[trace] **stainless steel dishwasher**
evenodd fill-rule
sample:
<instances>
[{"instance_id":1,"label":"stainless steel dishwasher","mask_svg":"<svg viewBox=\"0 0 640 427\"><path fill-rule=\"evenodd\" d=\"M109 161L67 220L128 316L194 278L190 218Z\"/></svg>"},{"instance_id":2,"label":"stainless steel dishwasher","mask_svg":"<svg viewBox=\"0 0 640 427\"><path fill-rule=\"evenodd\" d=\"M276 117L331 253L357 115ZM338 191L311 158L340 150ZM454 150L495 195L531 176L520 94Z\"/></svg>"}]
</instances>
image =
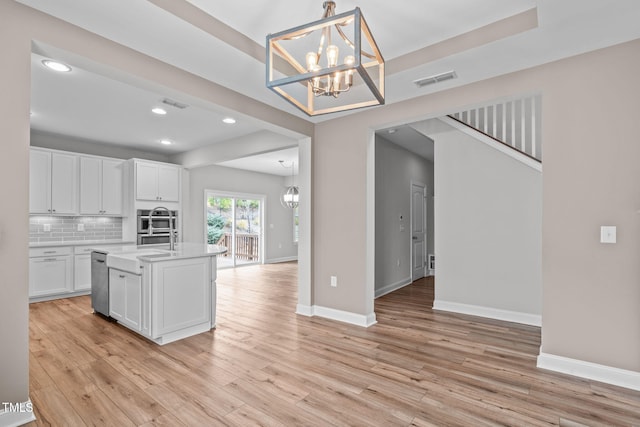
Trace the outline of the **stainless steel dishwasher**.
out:
<instances>
[{"instance_id":1,"label":"stainless steel dishwasher","mask_svg":"<svg viewBox=\"0 0 640 427\"><path fill-rule=\"evenodd\" d=\"M108 268L106 262L107 254L99 251L93 251L91 255L91 298L93 311L109 317L109 277Z\"/></svg>"}]
</instances>

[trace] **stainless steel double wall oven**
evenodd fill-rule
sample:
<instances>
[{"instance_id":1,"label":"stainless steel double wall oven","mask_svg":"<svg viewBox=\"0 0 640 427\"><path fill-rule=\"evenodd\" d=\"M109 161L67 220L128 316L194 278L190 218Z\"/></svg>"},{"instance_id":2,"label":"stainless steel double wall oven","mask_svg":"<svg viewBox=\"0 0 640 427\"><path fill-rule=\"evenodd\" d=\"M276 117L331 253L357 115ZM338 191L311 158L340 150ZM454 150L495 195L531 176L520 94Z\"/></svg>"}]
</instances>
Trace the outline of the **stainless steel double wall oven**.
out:
<instances>
[{"instance_id":1,"label":"stainless steel double wall oven","mask_svg":"<svg viewBox=\"0 0 640 427\"><path fill-rule=\"evenodd\" d=\"M137 245L159 244L170 243L170 233L172 229L177 234L178 226L178 211L172 210L168 211L162 210L137 210Z\"/></svg>"}]
</instances>

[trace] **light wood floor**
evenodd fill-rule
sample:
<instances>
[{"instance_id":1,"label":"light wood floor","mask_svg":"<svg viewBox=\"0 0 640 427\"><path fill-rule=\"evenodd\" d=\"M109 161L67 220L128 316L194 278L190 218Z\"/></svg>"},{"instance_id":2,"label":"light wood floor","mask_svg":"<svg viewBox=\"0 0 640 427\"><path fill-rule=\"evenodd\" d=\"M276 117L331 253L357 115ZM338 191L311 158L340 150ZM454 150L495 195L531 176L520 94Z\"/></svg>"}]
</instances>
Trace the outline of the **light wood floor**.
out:
<instances>
[{"instance_id":1,"label":"light wood floor","mask_svg":"<svg viewBox=\"0 0 640 427\"><path fill-rule=\"evenodd\" d=\"M640 425L640 393L535 369L540 342L540 328L432 311L433 280L425 279L376 300L377 324L367 329L322 319L294 315L296 300L296 264L288 263L219 271L218 329L161 347L93 314L88 296L34 304L30 308L30 393L38 420L30 425L74 425L265 426L468 426L501 425L519 426L554 425Z\"/></svg>"}]
</instances>

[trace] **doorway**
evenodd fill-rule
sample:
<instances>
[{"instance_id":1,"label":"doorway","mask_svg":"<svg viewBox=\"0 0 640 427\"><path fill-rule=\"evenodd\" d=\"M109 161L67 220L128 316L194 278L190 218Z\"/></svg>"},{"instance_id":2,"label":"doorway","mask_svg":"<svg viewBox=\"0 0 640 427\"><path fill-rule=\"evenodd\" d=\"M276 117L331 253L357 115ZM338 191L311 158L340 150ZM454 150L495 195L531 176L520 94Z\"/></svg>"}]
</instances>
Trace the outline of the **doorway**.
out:
<instances>
[{"instance_id":1,"label":"doorway","mask_svg":"<svg viewBox=\"0 0 640 427\"><path fill-rule=\"evenodd\" d=\"M427 226L426 216L427 208L426 204L427 196L426 185L419 183L412 182L411 187L411 249L412 271L412 282L424 277L426 274L426 250L427 238L426 240Z\"/></svg>"},{"instance_id":2,"label":"doorway","mask_svg":"<svg viewBox=\"0 0 640 427\"><path fill-rule=\"evenodd\" d=\"M205 241L209 244L216 244L228 248L227 253L218 257L218 268L229 268L246 265L263 263L264 245L263 231L265 196L239 193L230 193L212 190L205 190Z\"/></svg>"}]
</instances>

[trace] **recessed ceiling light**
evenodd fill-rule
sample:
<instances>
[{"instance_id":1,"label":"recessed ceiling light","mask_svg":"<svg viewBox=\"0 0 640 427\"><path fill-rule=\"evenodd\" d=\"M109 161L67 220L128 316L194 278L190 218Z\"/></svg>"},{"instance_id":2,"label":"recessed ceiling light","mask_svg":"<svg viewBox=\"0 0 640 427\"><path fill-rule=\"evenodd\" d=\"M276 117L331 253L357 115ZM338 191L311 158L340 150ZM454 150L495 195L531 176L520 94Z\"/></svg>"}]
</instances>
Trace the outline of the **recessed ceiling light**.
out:
<instances>
[{"instance_id":1,"label":"recessed ceiling light","mask_svg":"<svg viewBox=\"0 0 640 427\"><path fill-rule=\"evenodd\" d=\"M167 113L167 111L162 108L158 107L156 107L151 110L154 114L159 115L166 115Z\"/></svg>"},{"instance_id":2,"label":"recessed ceiling light","mask_svg":"<svg viewBox=\"0 0 640 427\"><path fill-rule=\"evenodd\" d=\"M233 118L231 117L227 117L222 120L222 121L227 124L235 124L236 122L237 121Z\"/></svg>"},{"instance_id":3,"label":"recessed ceiling light","mask_svg":"<svg viewBox=\"0 0 640 427\"><path fill-rule=\"evenodd\" d=\"M394 129L389 129L388 132L390 134L392 134L396 132L398 130Z\"/></svg>"},{"instance_id":4,"label":"recessed ceiling light","mask_svg":"<svg viewBox=\"0 0 640 427\"><path fill-rule=\"evenodd\" d=\"M173 142L167 139L162 139L160 142L161 144L166 145L171 145L172 143Z\"/></svg>"},{"instance_id":5,"label":"recessed ceiling light","mask_svg":"<svg viewBox=\"0 0 640 427\"><path fill-rule=\"evenodd\" d=\"M53 70L60 72L67 72L71 71L71 67L63 63L51 60L43 60L42 63L47 67Z\"/></svg>"}]
</instances>

